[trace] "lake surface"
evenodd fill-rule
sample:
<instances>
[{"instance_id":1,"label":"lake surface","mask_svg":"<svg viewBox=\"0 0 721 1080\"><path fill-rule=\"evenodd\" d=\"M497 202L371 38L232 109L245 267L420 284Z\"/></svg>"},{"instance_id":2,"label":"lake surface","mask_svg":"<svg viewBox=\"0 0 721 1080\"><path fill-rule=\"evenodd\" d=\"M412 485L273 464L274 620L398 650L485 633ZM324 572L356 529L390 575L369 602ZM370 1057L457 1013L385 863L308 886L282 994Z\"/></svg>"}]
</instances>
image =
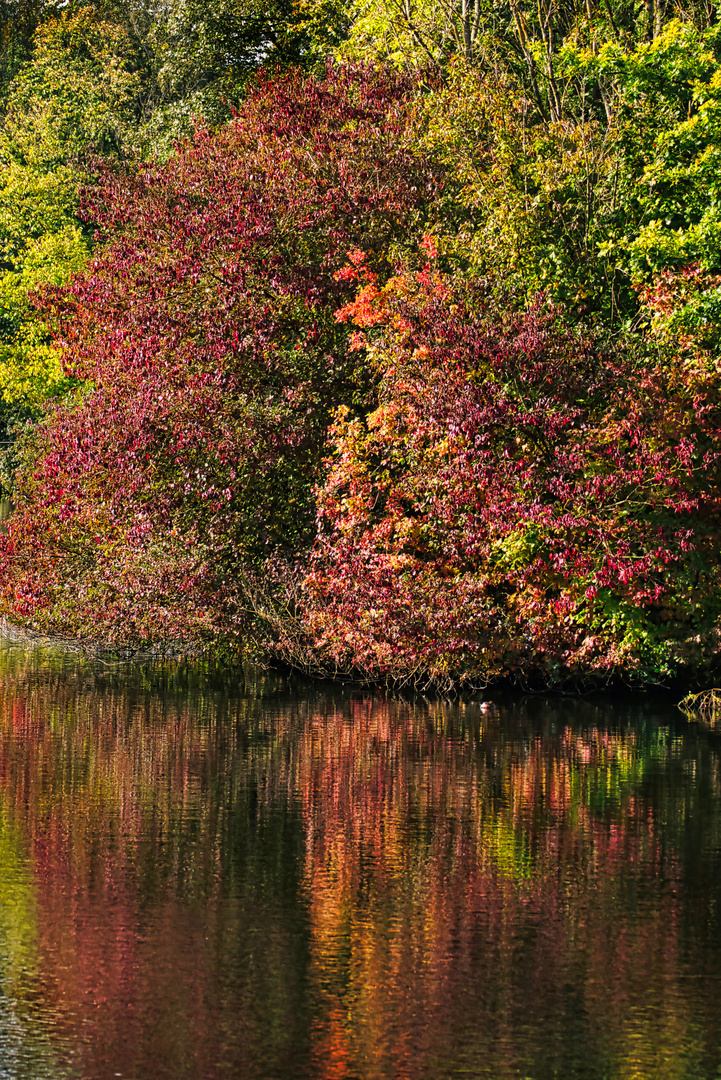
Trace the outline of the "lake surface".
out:
<instances>
[{"instance_id":1,"label":"lake surface","mask_svg":"<svg viewBox=\"0 0 721 1080\"><path fill-rule=\"evenodd\" d=\"M0 644L0 1078L330 1080L504 1078L616 1080L717 1080L721 1072L721 737L687 722L669 701L503 699L491 713L467 704L399 703L358 691L290 682L279 676L206 673L200 667L106 665L7 642Z\"/></svg>"}]
</instances>

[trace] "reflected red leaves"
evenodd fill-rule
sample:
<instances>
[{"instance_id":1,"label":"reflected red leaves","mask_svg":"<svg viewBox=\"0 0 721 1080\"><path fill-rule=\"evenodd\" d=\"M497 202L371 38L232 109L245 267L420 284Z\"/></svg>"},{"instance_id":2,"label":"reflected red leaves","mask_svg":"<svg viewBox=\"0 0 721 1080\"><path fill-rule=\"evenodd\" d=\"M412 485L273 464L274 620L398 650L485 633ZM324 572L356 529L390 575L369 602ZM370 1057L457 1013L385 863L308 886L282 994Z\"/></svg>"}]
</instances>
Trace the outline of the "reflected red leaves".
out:
<instances>
[{"instance_id":1,"label":"reflected red leaves","mask_svg":"<svg viewBox=\"0 0 721 1080\"><path fill-rule=\"evenodd\" d=\"M673 756L642 726L614 733L587 720L553 734L503 708L492 718L425 705L414 708L360 696L343 707L334 699L297 700L220 695L211 688L143 685L87 669L68 679L31 667L5 671L0 699L0 785L4 802L28 858L35 951L16 956L14 992L29 1019L35 1007L22 967L52 1012L57 1049L77 1045L85 1076L103 1075L117 1063L136 1075L225 1077L234 1073L355 1077L433 1075L434 1062L474 1067L491 1062L495 1075L532 1070L536 1055L566 1053L547 1036L570 1022L564 988L574 986L582 1029L601 1059L618 1062L627 1053L678 1059L691 1022L679 998L688 961L678 947L679 868L666 831L655 820L682 821L687 793L669 784L654 800L644 793L644 778ZM633 1004L643 999L654 1017L676 1015L673 1029L634 1020Z\"/></svg>"}]
</instances>

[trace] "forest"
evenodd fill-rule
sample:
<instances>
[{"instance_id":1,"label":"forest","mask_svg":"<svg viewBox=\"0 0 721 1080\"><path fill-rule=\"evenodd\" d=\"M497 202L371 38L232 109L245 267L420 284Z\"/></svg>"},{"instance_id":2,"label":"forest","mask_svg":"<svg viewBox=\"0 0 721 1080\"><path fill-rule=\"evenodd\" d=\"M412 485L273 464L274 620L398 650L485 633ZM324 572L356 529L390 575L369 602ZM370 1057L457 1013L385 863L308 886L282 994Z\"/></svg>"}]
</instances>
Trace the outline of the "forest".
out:
<instances>
[{"instance_id":1,"label":"forest","mask_svg":"<svg viewBox=\"0 0 721 1080\"><path fill-rule=\"evenodd\" d=\"M699 0L305 0L0 0L0 482L13 509L0 538L0 616L32 631L110 649L192 650L277 663L321 676L440 691L508 682L535 688L710 686L721 671L721 23L717 4Z\"/></svg>"}]
</instances>

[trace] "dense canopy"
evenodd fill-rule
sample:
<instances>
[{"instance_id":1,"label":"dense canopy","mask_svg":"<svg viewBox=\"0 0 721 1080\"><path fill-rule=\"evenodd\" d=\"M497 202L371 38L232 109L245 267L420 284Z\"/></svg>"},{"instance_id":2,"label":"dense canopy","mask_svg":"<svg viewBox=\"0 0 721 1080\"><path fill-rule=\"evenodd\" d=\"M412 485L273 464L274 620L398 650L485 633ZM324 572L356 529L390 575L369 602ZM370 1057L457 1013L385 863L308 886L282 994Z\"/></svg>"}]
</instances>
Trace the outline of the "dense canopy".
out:
<instances>
[{"instance_id":1,"label":"dense canopy","mask_svg":"<svg viewBox=\"0 0 721 1080\"><path fill-rule=\"evenodd\" d=\"M0 7L4 110L0 142L0 386L6 442L2 475L15 508L0 546L0 592L4 614L38 629L125 648L144 644L253 651L313 671L418 686L455 687L511 677L536 685L590 686L621 679L638 684L709 681L719 667L721 204L719 200L721 33L713 6L609 3L553 6L358 3L342 13L330 0L285 6L107 3L57 5Z\"/></svg>"}]
</instances>

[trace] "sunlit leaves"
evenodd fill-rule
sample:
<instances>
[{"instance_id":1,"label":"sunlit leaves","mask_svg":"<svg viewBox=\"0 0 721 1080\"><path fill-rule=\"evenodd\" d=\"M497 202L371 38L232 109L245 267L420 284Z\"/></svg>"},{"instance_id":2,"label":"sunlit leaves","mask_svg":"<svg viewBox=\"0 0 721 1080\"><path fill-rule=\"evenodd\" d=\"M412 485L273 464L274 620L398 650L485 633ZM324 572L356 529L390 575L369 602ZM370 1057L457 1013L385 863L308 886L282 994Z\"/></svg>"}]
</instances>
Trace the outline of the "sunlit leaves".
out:
<instances>
[{"instance_id":1,"label":"sunlit leaves","mask_svg":"<svg viewBox=\"0 0 721 1080\"><path fill-rule=\"evenodd\" d=\"M429 267L394 279L371 296L366 283L346 312L362 326L381 377L379 408L362 421L341 413L334 430L335 452L319 503L319 530L309 588L308 617L318 644L340 667L369 677L438 685L489 680L502 674L550 683L591 683L620 676L641 681L667 678L685 664L714 663L719 650L714 628L721 606L718 547L721 505L716 477L720 460L717 371L640 363L632 354L603 352L589 339L565 330L558 313L538 305L520 316L503 312L483 289L459 287Z\"/></svg>"},{"instance_id":2,"label":"sunlit leaves","mask_svg":"<svg viewBox=\"0 0 721 1080\"><path fill-rule=\"evenodd\" d=\"M21 68L10 89L0 140L0 249L4 266L0 279L0 389L7 417L38 409L46 397L64 387L58 351L49 341L49 329L32 305L33 294L44 285L62 286L85 265L89 244L77 218L83 155L112 148L118 150L129 127L139 79L130 69L131 49L123 33L115 24L99 19L93 11L82 10L72 15L66 12L45 23L36 35L33 58Z\"/></svg>"},{"instance_id":3,"label":"sunlit leaves","mask_svg":"<svg viewBox=\"0 0 721 1080\"><path fill-rule=\"evenodd\" d=\"M331 68L324 78L287 77L261 80L233 122L218 135L203 129L166 164L107 170L86 207L107 245L69 288L46 289L46 313L54 322L66 374L93 382L85 396L57 405L26 441L5 565L6 599L14 614L88 635L210 636L223 627L232 634L248 621L244 593L248 577L275 552L294 559L313 540L314 485L319 479L330 411L340 403L361 407L368 402L373 376L358 354L347 349L349 329L333 316L356 286L335 276L349 250L361 250L382 281L389 275L391 250L419 227L436 190L438 176L413 149L404 105L410 82L366 69Z\"/></svg>"}]
</instances>

